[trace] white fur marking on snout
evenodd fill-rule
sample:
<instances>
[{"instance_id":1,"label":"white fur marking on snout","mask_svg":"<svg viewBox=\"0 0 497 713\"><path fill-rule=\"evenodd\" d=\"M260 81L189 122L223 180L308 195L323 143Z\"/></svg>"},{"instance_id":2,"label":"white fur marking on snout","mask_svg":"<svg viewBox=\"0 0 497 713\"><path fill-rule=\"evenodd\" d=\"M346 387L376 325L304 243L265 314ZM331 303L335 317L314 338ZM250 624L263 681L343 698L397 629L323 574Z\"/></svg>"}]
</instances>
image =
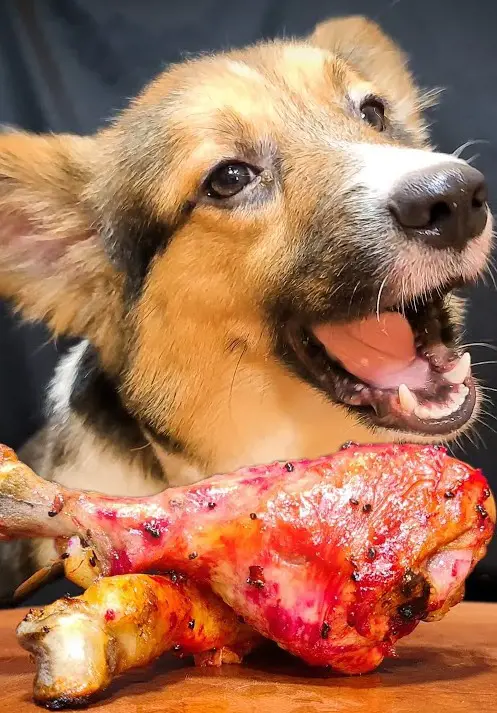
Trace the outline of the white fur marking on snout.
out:
<instances>
[{"instance_id":1,"label":"white fur marking on snout","mask_svg":"<svg viewBox=\"0 0 497 713\"><path fill-rule=\"evenodd\" d=\"M398 182L411 173L435 166L452 164L456 166L463 166L467 163L453 155L425 150L395 147L396 146L369 144L349 144L346 149L347 153L360 162L359 169L350 182L349 187L363 187L370 191L375 198L386 199L392 192Z\"/></svg>"}]
</instances>

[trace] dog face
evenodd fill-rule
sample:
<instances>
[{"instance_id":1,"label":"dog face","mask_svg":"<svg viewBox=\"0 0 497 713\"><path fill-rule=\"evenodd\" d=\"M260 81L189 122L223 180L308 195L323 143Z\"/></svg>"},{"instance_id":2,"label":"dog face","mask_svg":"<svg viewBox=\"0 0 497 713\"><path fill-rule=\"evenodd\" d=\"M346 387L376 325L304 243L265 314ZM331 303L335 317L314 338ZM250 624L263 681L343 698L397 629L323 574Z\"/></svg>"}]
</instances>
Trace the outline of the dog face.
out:
<instances>
[{"instance_id":1,"label":"dog face","mask_svg":"<svg viewBox=\"0 0 497 713\"><path fill-rule=\"evenodd\" d=\"M104 367L118 380L125 404L151 432L170 436L182 452L208 470L274 458L317 455L352 437L361 440L453 436L472 419L477 396L467 360L457 349L460 308L452 289L476 278L487 262L492 230L482 175L461 160L430 151L421 112L424 101L413 86L400 51L372 24L358 17L320 25L310 40L299 43L272 43L178 65L154 81L110 128L91 138L35 138L13 133L0 138L0 259L0 292L16 301L29 317L46 319L55 331L87 336L99 350Z\"/></svg>"}]
</instances>

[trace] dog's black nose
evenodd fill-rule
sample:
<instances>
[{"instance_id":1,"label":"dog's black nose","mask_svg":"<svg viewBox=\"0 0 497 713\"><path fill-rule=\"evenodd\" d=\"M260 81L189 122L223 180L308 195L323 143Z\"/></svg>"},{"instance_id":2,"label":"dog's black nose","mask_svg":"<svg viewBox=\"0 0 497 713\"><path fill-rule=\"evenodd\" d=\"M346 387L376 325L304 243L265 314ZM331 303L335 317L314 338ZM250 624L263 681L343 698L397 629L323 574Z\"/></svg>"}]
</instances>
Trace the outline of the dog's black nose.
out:
<instances>
[{"instance_id":1,"label":"dog's black nose","mask_svg":"<svg viewBox=\"0 0 497 713\"><path fill-rule=\"evenodd\" d=\"M465 164L445 163L408 174L397 184L389 199L388 207L397 222L410 237L422 240L435 248L454 248L460 250L473 238L481 234L487 222L487 191L484 177L477 169Z\"/></svg>"}]
</instances>

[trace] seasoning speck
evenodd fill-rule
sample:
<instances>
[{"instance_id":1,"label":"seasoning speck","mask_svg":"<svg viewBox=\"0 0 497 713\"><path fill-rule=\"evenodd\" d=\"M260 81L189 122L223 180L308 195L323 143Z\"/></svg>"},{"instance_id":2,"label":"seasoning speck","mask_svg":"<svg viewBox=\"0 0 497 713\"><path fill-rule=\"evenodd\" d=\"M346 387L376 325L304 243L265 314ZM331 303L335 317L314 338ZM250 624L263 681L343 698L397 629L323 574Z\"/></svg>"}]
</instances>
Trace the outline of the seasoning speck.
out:
<instances>
[{"instance_id":1,"label":"seasoning speck","mask_svg":"<svg viewBox=\"0 0 497 713\"><path fill-rule=\"evenodd\" d=\"M180 651L182 647L180 646L182 645L177 644L175 646L174 644L173 651Z\"/></svg>"},{"instance_id":2,"label":"seasoning speck","mask_svg":"<svg viewBox=\"0 0 497 713\"><path fill-rule=\"evenodd\" d=\"M289 472L293 472L294 470L294 466L292 463L288 462L287 462L284 467Z\"/></svg>"},{"instance_id":3,"label":"seasoning speck","mask_svg":"<svg viewBox=\"0 0 497 713\"><path fill-rule=\"evenodd\" d=\"M88 561L91 567L95 567L97 563L97 559L95 554L93 551L92 554Z\"/></svg>"},{"instance_id":4,"label":"seasoning speck","mask_svg":"<svg viewBox=\"0 0 497 713\"><path fill-rule=\"evenodd\" d=\"M355 498L350 498L349 503L353 506L358 506L359 504L359 500Z\"/></svg>"},{"instance_id":5,"label":"seasoning speck","mask_svg":"<svg viewBox=\"0 0 497 713\"><path fill-rule=\"evenodd\" d=\"M407 620L413 619L414 615L414 611L413 607L409 604L404 604L399 607L398 612L401 617Z\"/></svg>"},{"instance_id":6,"label":"seasoning speck","mask_svg":"<svg viewBox=\"0 0 497 713\"><path fill-rule=\"evenodd\" d=\"M152 522L148 522L144 523L143 528L146 532L156 539L160 538L161 534L160 530L156 522L154 521L150 521Z\"/></svg>"},{"instance_id":7,"label":"seasoning speck","mask_svg":"<svg viewBox=\"0 0 497 713\"><path fill-rule=\"evenodd\" d=\"M251 513L250 514L250 519L252 520L256 520L257 518L257 514L253 512Z\"/></svg>"},{"instance_id":8,"label":"seasoning speck","mask_svg":"<svg viewBox=\"0 0 497 713\"><path fill-rule=\"evenodd\" d=\"M188 628L192 630L194 629L195 625L195 619L191 619L188 623Z\"/></svg>"},{"instance_id":9,"label":"seasoning speck","mask_svg":"<svg viewBox=\"0 0 497 713\"><path fill-rule=\"evenodd\" d=\"M359 581L360 577L360 575L357 571L353 571L351 575L351 579L356 582Z\"/></svg>"},{"instance_id":10,"label":"seasoning speck","mask_svg":"<svg viewBox=\"0 0 497 713\"><path fill-rule=\"evenodd\" d=\"M455 497L455 493L451 490L447 490L446 492L445 490L444 497L447 499L451 499Z\"/></svg>"},{"instance_id":11,"label":"seasoning speck","mask_svg":"<svg viewBox=\"0 0 497 713\"><path fill-rule=\"evenodd\" d=\"M477 512L481 515L480 516L484 519L488 517L488 513L484 507L480 504L477 504L476 507Z\"/></svg>"},{"instance_id":12,"label":"seasoning speck","mask_svg":"<svg viewBox=\"0 0 497 713\"><path fill-rule=\"evenodd\" d=\"M70 556L68 552L65 552L61 554L60 559L63 560L67 559Z\"/></svg>"},{"instance_id":13,"label":"seasoning speck","mask_svg":"<svg viewBox=\"0 0 497 713\"><path fill-rule=\"evenodd\" d=\"M329 623L326 621L324 621L321 627L320 634L322 639L328 639L329 633L331 628Z\"/></svg>"},{"instance_id":14,"label":"seasoning speck","mask_svg":"<svg viewBox=\"0 0 497 713\"><path fill-rule=\"evenodd\" d=\"M259 588L264 588L265 584L264 572L263 567L256 565L249 567L249 576L246 581L247 584Z\"/></svg>"},{"instance_id":15,"label":"seasoning speck","mask_svg":"<svg viewBox=\"0 0 497 713\"><path fill-rule=\"evenodd\" d=\"M198 557L198 553L194 551L195 552L191 552L188 556L189 559L192 560L196 559Z\"/></svg>"},{"instance_id":16,"label":"seasoning speck","mask_svg":"<svg viewBox=\"0 0 497 713\"><path fill-rule=\"evenodd\" d=\"M488 499L490 497L491 493L490 489L489 488L485 488L483 491L483 495L484 499Z\"/></svg>"},{"instance_id":17,"label":"seasoning speck","mask_svg":"<svg viewBox=\"0 0 497 713\"><path fill-rule=\"evenodd\" d=\"M373 560L376 558L377 552L376 554L376 550L374 547L370 547L367 552L367 556L369 560Z\"/></svg>"},{"instance_id":18,"label":"seasoning speck","mask_svg":"<svg viewBox=\"0 0 497 713\"><path fill-rule=\"evenodd\" d=\"M211 502L208 503L208 508L212 510L213 509L215 508L217 504L216 503L211 501Z\"/></svg>"},{"instance_id":19,"label":"seasoning speck","mask_svg":"<svg viewBox=\"0 0 497 713\"><path fill-rule=\"evenodd\" d=\"M358 446L358 443L353 441L348 441L341 445L339 450L345 450L349 448Z\"/></svg>"},{"instance_id":20,"label":"seasoning speck","mask_svg":"<svg viewBox=\"0 0 497 713\"><path fill-rule=\"evenodd\" d=\"M372 510L372 505L368 503L367 503L363 505L362 511L365 513L370 513Z\"/></svg>"}]
</instances>

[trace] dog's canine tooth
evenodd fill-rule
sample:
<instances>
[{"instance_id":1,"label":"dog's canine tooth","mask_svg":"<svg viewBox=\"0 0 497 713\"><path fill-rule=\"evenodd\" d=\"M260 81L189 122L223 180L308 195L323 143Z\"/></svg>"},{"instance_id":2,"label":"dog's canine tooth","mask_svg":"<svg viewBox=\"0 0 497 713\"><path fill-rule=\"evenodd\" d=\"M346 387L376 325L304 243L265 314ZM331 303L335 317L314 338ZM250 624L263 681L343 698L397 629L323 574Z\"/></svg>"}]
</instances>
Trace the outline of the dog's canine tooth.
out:
<instances>
[{"instance_id":1,"label":"dog's canine tooth","mask_svg":"<svg viewBox=\"0 0 497 713\"><path fill-rule=\"evenodd\" d=\"M398 391L398 396L401 407L404 412L409 415L413 413L418 405L416 397L405 384L400 384Z\"/></svg>"},{"instance_id":2,"label":"dog's canine tooth","mask_svg":"<svg viewBox=\"0 0 497 713\"><path fill-rule=\"evenodd\" d=\"M465 352L459 361L453 369L448 372L444 373L444 378L450 383L455 385L462 384L467 377L470 371L471 365L471 357L469 352Z\"/></svg>"}]
</instances>

